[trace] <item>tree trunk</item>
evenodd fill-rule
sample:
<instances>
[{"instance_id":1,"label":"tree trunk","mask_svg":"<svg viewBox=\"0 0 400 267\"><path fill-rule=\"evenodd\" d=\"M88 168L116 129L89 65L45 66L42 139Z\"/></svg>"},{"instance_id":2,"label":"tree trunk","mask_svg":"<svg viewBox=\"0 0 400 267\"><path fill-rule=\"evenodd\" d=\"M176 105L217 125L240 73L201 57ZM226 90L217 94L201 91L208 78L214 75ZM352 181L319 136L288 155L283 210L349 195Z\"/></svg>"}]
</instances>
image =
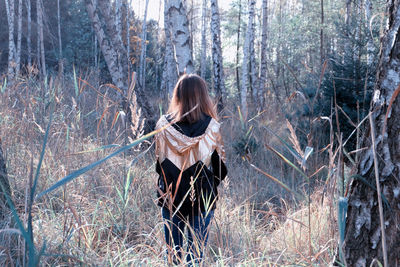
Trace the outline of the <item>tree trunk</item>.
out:
<instances>
[{"instance_id":1,"label":"tree trunk","mask_svg":"<svg viewBox=\"0 0 400 267\"><path fill-rule=\"evenodd\" d=\"M142 26L142 34L141 47L141 51L140 62L141 66L139 70L140 75L139 76L140 85L141 85L143 91L145 91L145 80L146 74L145 76L146 70L146 50L147 44L146 46L147 34L147 24L146 19L147 21L147 16L148 6L149 0L146 0L144 16Z\"/></svg>"},{"instance_id":2,"label":"tree trunk","mask_svg":"<svg viewBox=\"0 0 400 267\"><path fill-rule=\"evenodd\" d=\"M8 55L8 76L9 80L13 80L14 77L16 73L16 67L15 69L16 63L15 59L16 57L16 49L14 39L14 27L15 29L14 21L15 7L14 0L5 0L6 11L7 15L8 29L9 36Z\"/></svg>"},{"instance_id":3,"label":"tree trunk","mask_svg":"<svg viewBox=\"0 0 400 267\"><path fill-rule=\"evenodd\" d=\"M267 76L267 50L268 18L268 0L263 0L262 3L262 24L261 39L260 58L259 79L258 93L257 98L261 100L260 102L263 103L263 98Z\"/></svg>"},{"instance_id":4,"label":"tree trunk","mask_svg":"<svg viewBox=\"0 0 400 267\"><path fill-rule=\"evenodd\" d=\"M214 90L218 103L218 111L222 111L223 107L223 95L225 92L224 78L223 69L223 61L221 43L220 35L221 37L220 24L220 20L218 4L218 0L211 0L211 21L212 43L212 49L213 71L213 84Z\"/></svg>"},{"instance_id":5,"label":"tree trunk","mask_svg":"<svg viewBox=\"0 0 400 267\"><path fill-rule=\"evenodd\" d=\"M121 17L122 11L122 0L115 0L115 24L116 30L118 37L118 38L122 40L122 15Z\"/></svg>"},{"instance_id":6,"label":"tree trunk","mask_svg":"<svg viewBox=\"0 0 400 267\"><path fill-rule=\"evenodd\" d=\"M190 48L190 35L188 27L188 21L185 6L183 2L179 0L169 0L168 2L167 11L169 19L170 28L172 32L172 40L174 45L175 55L178 66L178 70L179 76L186 72L187 73L194 73L194 67L192 57L192 52Z\"/></svg>"},{"instance_id":7,"label":"tree trunk","mask_svg":"<svg viewBox=\"0 0 400 267\"><path fill-rule=\"evenodd\" d=\"M165 0L164 5L164 21L165 43L165 53L164 66L165 66L163 74L163 80L165 85L166 91L166 95L172 96L173 91L175 84L177 80L178 73L177 72L177 64L175 60L174 53L174 49L172 41L170 22L170 19L168 11L168 0Z\"/></svg>"},{"instance_id":8,"label":"tree trunk","mask_svg":"<svg viewBox=\"0 0 400 267\"><path fill-rule=\"evenodd\" d=\"M27 10L27 20L28 18L27 27L28 32L27 35L27 40L28 58L28 72L30 76L31 71L32 61L31 50L32 52L31 45L31 24L32 26L31 19L31 0L26 0Z\"/></svg>"},{"instance_id":9,"label":"tree trunk","mask_svg":"<svg viewBox=\"0 0 400 267\"><path fill-rule=\"evenodd\" d=\"M18 3L18 16L17 41L16 60L16 75L18 76L20 72L21 53L21 46L22 28L22 0L19 0Z\"/></svg>"},{"instance_id":10,"label":"tree trunk","mask_svg":"<svg viewBox=\"0 0 400 267\"><path fill-rule=\"evenodd\" d=\"M371 0L365 0L365 7L364 5L365 13L365 25L367 29L368 34L367 35L367 62L368 66L371 66L373 62L374 58L374 49L375 51L373 39L372 33L371 35L372 30L369 25L370 25L372 9L372 4Z\"/></svg>"},{"instance_id":11,"label":"tree trunk","mask_svg":"<svg viewBox=\"0 0 400 267\"><path fill-rule=\"evenodd\" d=\"M256 98L258 85L257 78L257 73L256 60L255 55L256 57L255 44L255 9L256 1L254 1L254 5L251 5L250 8L249 12L249 16L253 16L252 17L251 29L249 33L250 35L250 57L249 61L250 73L250 89L252 100L252 101L255 105L259 104L257 102L258 99Z\"/></svg>"},{"instance_id":12,"label":"tree trunk","mask_svg":"<svg viewBox=\"0 0 400 267\"><path fill-rule=\"evenodd\" d=\"M129 79L128 62L126 55L126 51L121 40L118 36L114 22L111 16L110 3L108 0L97 0L97 7L92 0L85 0L87 11L91 21L98 40L103 55L105 60L113 82L115 85L123 91L123 95L121 97L121 103L122 107L126 107L127 92ZM147 120L146 132L153 127L153 112L148 102L147 97L141 88L138 85L133 92L132 103L129 103L136 107L136 101L142 111L142 113ZM104 18L104 21L100 20L99 11L101 11L101 18ZM127 115L130 111L124 108L124 111ZM106 25L106 30L104 29L102 25Z\"/></svg>"},{"instance_id":13,"label":"tree trunk","mask_svg":"<svg viewBox=\"0 0 400 267\"><path fill-rule=\"evenodd\" d=\"M206 74L207 54L207 50L206 33L207 29L206 25L207 25L206 21L207 13L207 0L203 0L202 5L202 30L201 49L201 56L200 61L201 59L200 66L201 64L200 70L201 68L200 75L204 80Z\"/></svg>"},{"instance_id":14,"label":"tree trunk","mask_svg":"<svg viewBox=\"0 0 400 267\"><path fill-rule=\"evenodd\" d=\"M320 37L320 58L321 68L325 59L324 46L324 30L323 32L324 24L324 4L323 0L320 0L321 12L321 20Z\"/></svg>"},{"instance_id":15,"label":"tree trunk","mask_svg":"<svg viewBox=\"0 0 400 267\"><path fill-rule=\"evenodd\" d=\"M241 102L241 107L243 115L246 119L248 113L247 102L247 91L249 87L249 63L252 39L253 34L252 32L253 28L254 12L254 8L256 1L254 0L249 0L248 7L249 13L248 17L248 21L244 44L243 49L242 75L242 82L240 94Z\"/></svg>"},{"instance_id":16,"label":"tree trunk","mask_svg":"<svg viewBox=\"0 0 400 267\"><path fill-rule=\"evenodd\" d=\"M386 266L400 266L400 260L400 208L400 124L400 98L394 95L400 91L400 0L389 0L387 9L388 19L388 27L382 40L377 79L374 90L374 95L371 105L373 121L376 126L376 136L375 140L377 157L377 169L379 173L379 183L383 196L384 204L384 230L386 234L387 260ZM383 264L382 237L378 204L377 191L370 186L375 185L374 164L372 142L372 137L370 136L364 140L363 147L370 147L362 152L360 162L358 166L358 174L364 179L354 179L350 185L345 240L343 249L348 266L369 266L375 257Z\"/></svg>"},{"instance_id":17,"label":"tree trunk","mask_svg":"<svg viewBox=\"0 0 400 267\"><path fill-rule=\"evenodd\" d=\"M240 57L239 55L240 45L240 41L241 23L241 0L239 0L238 13L239 11L238 18L237 39L236 46L236 65L235 69L236 75L236 84L239 95L239 98L242 98L240 97L241 93L240 83L239 66L239 61Z\"/></svg>"},{"instance_id":18,"label":"tree trunk","mask_svg":"<svg viewBox=\"0 0 400 267\"><path fill-rule=\"evenodd\" d=\"M59 75L62 75L63 73L63 65L62 48L61 30L60 7L60 0L57 0L57 18L58 32L59 50Z\"/></svg>"},{"instance_id":19,"label":"tree trunk","mask_svg":"<svg viewBox=\"0 0 400 267\"><path fill-rule=\"evenodd\" d=\"M126 69L123 69L122 65L119 60L120 58L118 48L113 46L112 41L108 37L105 30L102 26L102 22L100 19L98 7L94 5L92 0L85 0L88 13L93 25L93 28L96 34L101 49L109 71L113 82L117 87L125 91L127 88L128 74ZM98 0L98 5L101 2L105 2L105 0ZM101 5L99 9L102 9Z\"/></svg>"},{"instance_id":20,"label":"tree trunk","mask_svg":"<svg viewBox=\"0 0 400 267\"><path fill-rule=\"evenodd\" d=\"M45 60L45 53L44 42L43 23L43 9L42 0L37 0L37 15L38 27L38 36L40 47L40 63L41 67L42 77L45 78L47 77L46 65Z\"/></svg>"}]
</instances>

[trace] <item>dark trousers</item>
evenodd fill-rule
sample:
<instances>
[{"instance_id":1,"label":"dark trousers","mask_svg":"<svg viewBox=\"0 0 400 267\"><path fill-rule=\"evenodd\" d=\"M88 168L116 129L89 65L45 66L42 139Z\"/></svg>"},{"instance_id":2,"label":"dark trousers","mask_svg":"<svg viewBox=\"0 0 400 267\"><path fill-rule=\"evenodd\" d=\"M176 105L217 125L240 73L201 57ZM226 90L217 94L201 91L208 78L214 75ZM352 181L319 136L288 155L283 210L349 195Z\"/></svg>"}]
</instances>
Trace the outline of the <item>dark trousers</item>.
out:
<instances>
[{"instance_id":1,"label":"dark trousers","mask_svg":"<svg viewBox=\"0 0 400 267\"><path fill-rule=\"evenodd\" d=\"M164 221L165 240L168 247L167 252L169 257L171 257L174 263L182 263L182 250L185 230L185 226L187 226L187 234L186 238L188 247L187 250L186 262L190 265L193 263L200 263L202 259L204 248L206 247L208 236L208 227L214 214L214 210L197 215L191 215L183 217L176 214L171 218L174 212L170 212L167 208L162 208L162 214Z\"/></svg>"}]
</instances>

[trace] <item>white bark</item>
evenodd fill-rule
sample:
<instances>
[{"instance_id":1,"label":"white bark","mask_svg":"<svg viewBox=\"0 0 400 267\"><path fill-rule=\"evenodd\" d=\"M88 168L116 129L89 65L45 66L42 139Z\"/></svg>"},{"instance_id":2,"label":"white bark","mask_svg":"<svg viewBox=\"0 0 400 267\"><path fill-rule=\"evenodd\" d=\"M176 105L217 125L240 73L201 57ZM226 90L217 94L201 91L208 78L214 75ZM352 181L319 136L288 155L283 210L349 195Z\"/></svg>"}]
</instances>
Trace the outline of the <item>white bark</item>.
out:
<instances>
[{"instance_id":1,"label":"white bark","mask_svg":"<svg viewBox=\"0 0 400 267\"><path fill-rule=\"evenodd\" d=\"M27 35L27 39L28 57L28 72L30 73L31 70L30 69L32 65L31 48L31 10L31 0L26 0L27 12L27 20L28 18L27 27L28 32Z\"/></svg>"},{"instance_id":2,"label":"white bark","mask_svg":"<svg viewBox=\"0 0 400 267\"><path fill-rule=\"evenodd\" d=\"M268 0L262 0L262 21L261 40L260 57L259 78L259 82L257 99L258 99L262 100L266 82L267 76L267 50L268 18Z\"/></svg>"},{"instance_id":3,"label":"white bark","mask_svg":"<svg viewBox=\"0 0 400 267\"><path fill-rule=\"evenodd\" d=\"M14 30L15 26L14 23L14 19L15 9L14 0L5 0L6 9L8 26L9 37L8 54L8 77L10 81L14 78L16 71L15 67L16 63L15 61L16 53L16 49L14 39Z\"/></svg>"},{"instance_id":4,"label":"white bark","mask_svg":"<svg viewBox=\"0 0 400 267\"><path fill-rule=\"evenodd\" d=\"M170 0L166 2L168 3L167 11L169 18L170 27L172 32L172 38L174 46L175 55L178 66L179 75L181 75L186 72L186 73L190 73L194 72L194 69L192 56L192 52L190 48L190 35L188 27L188 21L185 6L183 2L179 0Z\"/></svg>"},{"instance_id":5,"label":"white bark","mask_svg":"<svg viewBox=\"0 0 400 267\"><path fill-rule=\"evenodd\" d=\"M249 33L250 37L250 75L251 81L250 86L250 90L252 93L253 101L257 101L257 77L256 73L257 73L256 65L256 61L255 54L256 56L255 47L255 7L256 1L252 2L251 3L251 4L249 12L249 16L252 16L252 21L250 31Z\"/></svg>"},{"instance_id":6,"label":"white bark","mask_svg":"<svg viewBox=\"0 0 400 267\"><path fill-rule=\"evenodd\" d=\"M18 3L18 20L17 41L16 60L16 74L18 77L20 70L21 52L21 46L22 28L22 0L19 0Z\"/></svg>"},{"instance_id":7,"label":"white bark","mask_svg":"<svg viewBox=\"0 0 400 267\"><path fill-rule=\"evenodd\" d=\"M374 49L375 51L372 33L372 29L370 29L370 25L372 9L372 4L371 0L365 0L364 4L366 5L364 6L365 12L365 16L366 28L368 29L367 42L367 63L370 67L373 62L374 58Z\"/></svg>"},{"instance_id":8,"label":"white bark","mask_svg":"<svg viewBox=\"0 0 400 267\"><path fill-rule=\"evenodd\" d=\"M45 60L44 35L43 30L43 9L42 0L37 0L37 11L38 31L38 36L40 47L40 62L43 79L47 77L46 65Z\"/></svg>"},{"instance_id":9,"label":"white bark","mask_svg":"<svg viewBox=\"0 0 400 267\"><path fill-rule=\"evenodd\" d=\"M242 81L240 94L241 98L241 107L243 115L246 119L248 113L247 102L247 92L249 85L249 64L251 45L251 39L253 35L252 30L253 30L254 12L255 0L249 0L248 5L248 21L243 50L242 74Z\"/></svg>"},{"instance_id":10,"label":"white bark","mask_svg":"<svg viewBox=\"0 0 400 267\"><path fill-rule=\"evenodd\" d=\"M116 4L115 13L115 24L118 37L119 38L122 40L122 22L121 17L122 7L122 0L115 0L115 6Z\"/></svg>"},{"instance_id":11,"label":"white bark","mask_svg":"<svg viewBox=\"0 0 400 267\"><path fill-rule=\"evenodd\" d=\"M59 50L59 73L62 74L63 70L63 65L62 50L62 46L61 31L61 27L60 10L60 0L57 0L57 16L58 32Z\"/></svg>"},{"instance_id":12,"label":"white bark","mask_svg":"<svg viewBox=\"0 0 400 267\"><path fill-rule=\"evenodd\" d=\"M223 61L221 44L220 35L221 37L220 22L219 12L218 5L218 0L211 0L211 22L212 44L212 49L213 71L213 83L214 91L218 100L218 110L221 111L223 107L223 103L222 98L225 91L223 69Z\"/></svg>"},{"instance_id":13,"label":"white bark","mask_svg":"<svg viewBox=\"0 0 400 267\"><path fill-rule=\"evenodd\" d=\"M203 0L202 7L202 30L201 49L201 59L200 66L201 64L200 70L201 68L200 75L203 78L205 78L206 71L207 57L207 51L206 53L207 47L206 37L207 25L206 21L207 13L207 0Z\"/></svg>"},{"instance_id":14,"label":"white bark","mask_svg":"<svg viewBox=\"0 0 400 267\"><path fill-rule=\"evenodd\" d=\"M88 13L93 25L94 30L96 34L101 49L113 82L118 88L125 89L127 88L127 78L126 80L127 75L121 67L122 66L118 63L119 57L117 52L113 46L110 40L107 36L103 28L98 12L98 8L93 4L92 0L85 0Z\"/></svg>"},{"instance_id":15,"label":"white bark","mask_svg":"<svg viewBox=\"0 0 400 267\"><path fill-rule=\"evenodd\" d=\"M145 82L146 74L145 76L146 70L146 50L147 46L146 42L147 38L147 24L146 19L147 21L147 15L149 0L146 0L145 7L144 18L143 16L142 31L141 49L140 64L141 66L139 70L140 75L139 76L139 82L144 92L145 90Z\"/></svg>"},{"instance_id":16,"label":"white bark","mask_svg":"<svg viewBox=\"0 0 400 267\"><path fill-rule=\"evenodd\" d=\"M132 0L129 0L127 8L126 21L126 28L127 28L126 32L127 50L127 54L128 62L129 66L131 66L130 53L130 18L131 8L132 4Z\"/></svg>"},{"instance_id":17,"label":"white bark","mask_svg":"<svg viewBox=\"0 0 400 267\"><path fill-rule=\"evenodd\" d=\"M164 63L163 82L165 85L166 91L171 97L177 78L177 64L174 55L174 51L171 34L170 19L168 11L168 0L165 0L164 5L164 20L165 42L165 56Z\"/></svg>"}]
</instances>

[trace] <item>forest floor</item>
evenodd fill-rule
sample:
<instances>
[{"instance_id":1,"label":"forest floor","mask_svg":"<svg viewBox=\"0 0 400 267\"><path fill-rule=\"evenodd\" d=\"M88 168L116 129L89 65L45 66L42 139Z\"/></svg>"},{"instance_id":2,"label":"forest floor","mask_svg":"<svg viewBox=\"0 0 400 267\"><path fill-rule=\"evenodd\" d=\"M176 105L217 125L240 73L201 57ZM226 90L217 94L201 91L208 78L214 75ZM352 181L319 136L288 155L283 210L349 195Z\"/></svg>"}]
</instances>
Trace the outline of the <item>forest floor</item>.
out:
<instances>
[{"instance_id":1,"label":"forest floor","mask_svg":"<svg viewBox=\"0 0 400 267\"><path fill-rule=\"evenodd\" d=\"M337 245L336 203L330 192L326 192L324 179L313 181L309 204L306 197L295 198L292 194L255 169L251 164L279 179L291 190L306 196L307 182L285 162L265 147L265 143L281 151L285 149L277 138L268 133L263 126L267 125L285 139L290 135L282 116L273 109L244 122L237 110L228 110L222 119L229 174L220 187L220 197L211 228L204 266L327 266L332 262ZM32 208L34 242L38 250L46 243L46 249L41 258L41 265L152 266L165 266L164 251L163 225L160 211L155 203L157 175L155 171L153 150L150 139L148 143L112 158L83 174L67 184L34 201ZM114 118L117 107L80 83L69 90L60 90L60 84L50 80L45 89L32 81L22 80L20 84L3 88L0 94L0 136L7 161L8 174L13 193L12 197L21 220L26 224L29 185L38 169L39 161L47 126L53 113L35 194L43 191L68 174L107 156L117 149L117 144L122 145L125 140ZM13 265L20 263L24 249L23 237L12 238L6 233L0 233L0 264ZM310 174L319 168L317 157L310 168ZM3 228L14 228L8 217L3 223ZM249 153L241 155L241 148L250 143Z\"/></svg>"}]
</instances>

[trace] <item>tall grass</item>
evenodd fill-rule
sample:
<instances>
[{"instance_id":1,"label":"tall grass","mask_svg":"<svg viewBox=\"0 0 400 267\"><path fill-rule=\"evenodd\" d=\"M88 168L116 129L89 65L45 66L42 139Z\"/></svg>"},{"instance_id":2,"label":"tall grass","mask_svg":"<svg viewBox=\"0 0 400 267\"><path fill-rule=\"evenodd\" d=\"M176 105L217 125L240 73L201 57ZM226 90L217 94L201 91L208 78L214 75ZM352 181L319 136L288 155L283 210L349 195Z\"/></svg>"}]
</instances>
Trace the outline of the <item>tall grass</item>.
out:
<instances>
[{"instance_id":1,"label":"tall grass","mask_svg":"<svg viewBox=\"0 0 400 267\"><path fill-rule=\"evenodd\" d=\"M60 81L50 78L46 87L35 79L22 77L19 83L10 86L3 80L0 96L0 133L7 156L9 177L13 193L10 199L17 229L12 224L9 231L0 232L0 264L24 265L24 249L35 249L28 253L26 265L40 265L165 266L164 253L165 247L161 214L155 203L156 177L152 147L148 145L137 151L130 149L137 143L151 137L145 135L135 142L125 142L126 129L113 99L115 92L107 86L93 87L95 78L90 72L83 74L76 70L63 83L72 87L62 87ZM313 153L302 144L296 126L287 124L284 116L271 107L245 122L238 109L226 110L222 123L229 173L224 183L220 185L220 195L210 231L204 266L275 266L286 265L325 266L332 262L338 242L337 226L335 174L337 145L332 138L326 150L315 148ZM23 237L20 241L6 242L7 238L15 233Z\"/></svg>"}]
</instances>

